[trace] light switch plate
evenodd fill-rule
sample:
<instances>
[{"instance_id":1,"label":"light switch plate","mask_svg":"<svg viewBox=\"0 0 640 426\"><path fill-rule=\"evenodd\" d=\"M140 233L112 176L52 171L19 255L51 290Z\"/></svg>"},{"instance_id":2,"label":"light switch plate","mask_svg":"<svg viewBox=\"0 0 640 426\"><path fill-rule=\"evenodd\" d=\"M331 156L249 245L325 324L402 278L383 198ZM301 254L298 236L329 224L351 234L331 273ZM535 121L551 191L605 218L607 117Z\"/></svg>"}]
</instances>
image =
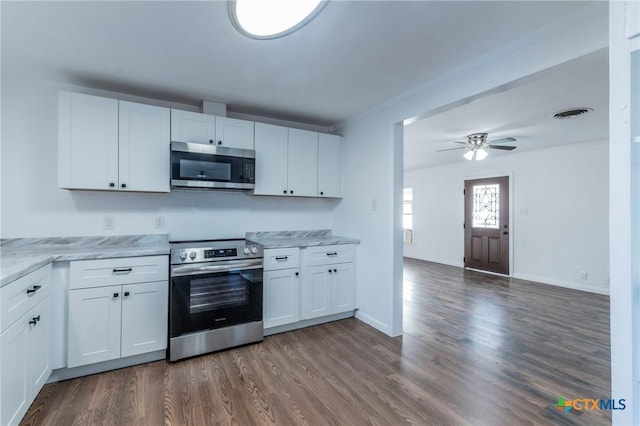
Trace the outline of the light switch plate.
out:
<instances>
[{"instance_id":1,"label":"light switch plate","mask_svg":"<svg viewBox=\"0 0 640 426\"><path fill-rule=\"evenodd\" d=\"M163 216L156 216L154 219L154 228L157 229L165 229L165 217Z\"/></svg>"},{"instance_id":2,"label":"light switch plate","mask_svg":"<svg viewBox=\"0 0 640 426\"><path fill-rule=\"evenodd\" d=\"M114 216L108 215L103 217L103 229L106 231L110 231L115 229L115 221Z\"/></svg>"}]
</instances>

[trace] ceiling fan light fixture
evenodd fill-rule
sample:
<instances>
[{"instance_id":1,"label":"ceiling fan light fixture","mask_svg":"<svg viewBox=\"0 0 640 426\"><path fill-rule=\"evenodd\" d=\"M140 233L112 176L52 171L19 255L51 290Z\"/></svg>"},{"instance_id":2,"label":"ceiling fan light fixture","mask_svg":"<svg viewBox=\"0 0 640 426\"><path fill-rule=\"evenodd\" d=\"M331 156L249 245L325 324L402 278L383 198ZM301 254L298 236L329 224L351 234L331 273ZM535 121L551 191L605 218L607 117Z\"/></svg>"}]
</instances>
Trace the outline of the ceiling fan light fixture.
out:
<instances>
[{"instance_id":1,"label":"ceiling fan light fixture","mask_svg":"<svg viewBox=\"0 0 640 426\"><path fill-rule=\"evenodd\" d=\"M228 0L228 12L232 25L242 34L253 39L273 39L285 36L303 27L319 14L329 0Z\"/></svg>"},{"instance_id":2,"label":"ceiling fan light fixture","mask_svg":"<svg viewBox=\"0 0 640 426\"><path fill-rule=\"evenodd\" d=\"M485 159L488 155L487 151L482 148L478 148L476 152L476 160L481 160Z\"/></svg>"},{"instance_id":3,"label":"ceiling fan light fixture","mask_svg":"<svg viewBox=\"0 0 640 426\"><path fill-rule=\"evenodd\" d=\"M470 161L473 159L476 153L476 151L474 150L469 150L464 154L464 158Z\"/></svg>"}]
</instances>

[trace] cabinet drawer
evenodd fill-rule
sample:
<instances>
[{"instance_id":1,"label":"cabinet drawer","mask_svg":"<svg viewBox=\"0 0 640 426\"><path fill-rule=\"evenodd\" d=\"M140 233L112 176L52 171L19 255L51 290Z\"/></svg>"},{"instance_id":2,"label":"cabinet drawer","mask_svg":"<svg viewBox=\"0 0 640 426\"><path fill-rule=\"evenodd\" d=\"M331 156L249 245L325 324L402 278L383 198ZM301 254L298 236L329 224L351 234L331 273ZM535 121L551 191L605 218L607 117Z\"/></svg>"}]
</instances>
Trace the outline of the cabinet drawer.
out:
<instances>
[{"instance_id":1,"label":"cabinet drawer","mask_svg":"<svg viewBox=\"0 0 640 426\"><path fill-rule=\"evenodd\" d=\"M168 256L164 255L154 256L123 258L103 259L79 261L74 261L70 262L70 289L90 288L125 284L168 280Z\"/></svg>"},{"instance_id":2,"label":"cabinet drawer","mask_svg":"<svg viewBox=\"0 0 640 426\"><path fill-rule=\"evenodd\" d=\"M300 267L299 256L300 249L296 247L294 248L268 249L264 249L264 271L287 269L292 268L296 268Z\"/></svg>"},{"instance_id":3,"label":"cabinet drawer","mask_svg":"<svg viewBox=\"0 0 640 426\"><path fill-rule=\"evenodd\" d=\"M326 246L308 247L304 255L304 266L310 266L330 264L350 262L354 262L354 248L353 244L346 244L342 245L334 245Z\"/></svg>"},{"instance_id":4,"label":"cabinet drawer","mask_svg":"<svg viewBox=\"0 0 640 426\"><path fill-rule=\"evenodd\" d=\"M4 330L41 301L49 294L49 276L52 265L48 264L25 276L1 288L0 297L0 330Z\"/></svg>"}]
</instances>

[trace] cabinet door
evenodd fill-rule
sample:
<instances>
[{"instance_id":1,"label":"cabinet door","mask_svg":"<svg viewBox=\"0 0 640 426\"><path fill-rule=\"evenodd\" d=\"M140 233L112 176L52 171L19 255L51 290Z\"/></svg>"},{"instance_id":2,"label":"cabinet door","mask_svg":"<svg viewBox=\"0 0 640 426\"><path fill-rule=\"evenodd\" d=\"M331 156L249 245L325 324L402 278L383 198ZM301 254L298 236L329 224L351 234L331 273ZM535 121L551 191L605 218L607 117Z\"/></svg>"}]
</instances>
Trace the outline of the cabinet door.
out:
<instances>
[{"instance_id":1,"label":"cabinet door","mask_svg":"<svg viewBox=\"0 0 640 426\"><path fill-rule=\"evenodd\" d=\"M118 100L67 92L59 92L58 186L62 188L109 190L117 190L118 176Z\"/></svg>"},{"instance_id":2,"label":"cabinet door","mask_svg":"<svg viewBox=\"0 0 640 426\"><path fill-rule=\"evenodd\" d=\"M255 123L255 143L256 157L255 184L254 195L284 195L288 193L287 172L288 128L284 127L260 123Z\"/></svg>"},{"instance_id":3,"label":"cabinet door","mask_svg":"<svg viewBox=\"0 0 640 426\"><path fill-rule=\"evenodd\" d=\"M345 263L333 265L332 286L331 292L332 296L332 313L340 313L350 311L355 308L355 271L353 263Z\"/></svg>"},{"instance_id":4,"label":"cabinet door","mask_svg":"<svg viewBox=\"0 0 640 426\"><path fill-rule=\"evenodd\" d=\"M194 143L212 144L216 142L215 125L216 127L216 117L211 115L172 109L171 112L171 141Z\"/></svg>"},{"instance_id":5,"label":"cabinet door","mask_svg":"<svg viewBox=\"0 0 640 426\"><path fill-rule=\"evenodd\" d=\"M36 323L30 325L28 348L29 386L31 393L30 401L34 399L49 377L51 372L50 361L49 339L51 322L49 303L49 299L46 299L35 307L27 316L28 321L33 321Z\"/></svg>"},{"instance_id":6,"label":"cabinet door","mask_svg":"<svg viewBox=\"0 0 640 426\"><path fill-rule=\"evenodd\" d=\"M0 383L0 425L17 425L28 408L31 402L30 395L28 373L28 366L29 358L28 354L29 326L26 314L0 335Z\"/></svg>"},{"instance_id":7,"label":"cabinet door","mask_svg":"<svg viewBox=\"0 0 640 426\"><path fill-rule=\"evenodd\" d=\"M121 319L121 286L116 286L73 290L69 291L68 352L68 368L119 358L120 354Z\"/></svg>"},{"instance_id":8,"label":"cabinet door","mask_svg":"<svg viewBox=\"0 0 640 426\"><path fill-rule=\"evenodd\" d=\"M305 268L303 280L303 299L304 319L310 319L332 314L331 299L331 280L333 272L327 264L321 266L317 266Z\"/></svg>"},{"instance_id":9,"label":"cabinet door","mask_svg":"<svg viewBox=\"0 0 640 426\"><path fill-rule=\"evenodd\" d=\"M121 356L123 357L165 349L167 345L168 292L168 281L163 281L145 283L122 285L122 339Z\"/></svg>"},{"instance_id":10,"label":"cabinet door","mask_svg":"<svg viewBox=\"0 0 640 426\"><path fill-rule=\"evenodd\" d=\"M235 148L254 150L254 123L255 122L224 117L216 117L216 140L218 145Z\"/></svg>"},{"instance_id":11,"label":"cabinet door","mask_svg":"<svg viewBox=\"0 0 640 426\"><path fill-rule=\"evenodd\" d=\"M264 272L264 328L268 328L293 323L299 321L299 269L288 269Z\"/></svg>"},{"instance_id":12,"label":"cabinet door","mask_svg":"<svg viewBox=\"0 0 640 426\"><path fill-rule=\"evenodd\" d=\"M119 101L119 189L129 191L170 192L170 109L135 103Z\"/></svg>"},{"instance_id":13,"label":"cabinet door","mask_svg":"<svg viewBox=\"0 0 640 426\"><path fill-rule=\"evenodd\" d=\"M288 183L289 195L302 196L317 196L318 192L318 133L310 131L294 129L289 129L288 154Z\"/></svg>"},{"instance_id":14,"label":"cabinet door","mask_svg":"<svg viewBox=\"0 0 640 426\"><path fill-rule=\"evenodd\" d=\"M318 195L322 197L341 197L341 137L336 135L323 134L319 134L318 151Z\"/></svg>"}]
</instances>

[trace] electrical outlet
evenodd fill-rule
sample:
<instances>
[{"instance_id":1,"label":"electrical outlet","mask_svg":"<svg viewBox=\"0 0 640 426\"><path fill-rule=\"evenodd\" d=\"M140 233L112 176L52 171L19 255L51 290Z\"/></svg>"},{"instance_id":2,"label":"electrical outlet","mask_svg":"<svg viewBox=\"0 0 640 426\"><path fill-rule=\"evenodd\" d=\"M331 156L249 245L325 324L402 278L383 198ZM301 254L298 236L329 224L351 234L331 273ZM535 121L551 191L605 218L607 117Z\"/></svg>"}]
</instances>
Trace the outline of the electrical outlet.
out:
<instances>
[{"instance_id":1,"label":"electrical outlet","mask_svg":"<svg viewBox=\"0 0 640 426\"><path fill-rule=\"evenodd\" d=\"M106 231L111 231L115 229L115 221L114 216L113 216L108 215L103 217L103 229Z\"/></svg>"},{"instance_id":2,"label":"electrical outlet","mask_svg":"<svg viewBox=\"0 0 640 426\"><path fill-rule=\"evenodd\" d=\"M163 216L156 216L154 219L154 225L155 229L165 229L165 217Z\"/></svg>"},{"instance_id":3,"label":"electrical outlet","mask_svg":"<svg viewBox=\"0 0 640 426\"><path fill-rule=\"evenodd\" d=\"M586 271L580 271L580 278L581 280L585 280L586 282L588 275Z\"/></svg>"}]
</instances>

